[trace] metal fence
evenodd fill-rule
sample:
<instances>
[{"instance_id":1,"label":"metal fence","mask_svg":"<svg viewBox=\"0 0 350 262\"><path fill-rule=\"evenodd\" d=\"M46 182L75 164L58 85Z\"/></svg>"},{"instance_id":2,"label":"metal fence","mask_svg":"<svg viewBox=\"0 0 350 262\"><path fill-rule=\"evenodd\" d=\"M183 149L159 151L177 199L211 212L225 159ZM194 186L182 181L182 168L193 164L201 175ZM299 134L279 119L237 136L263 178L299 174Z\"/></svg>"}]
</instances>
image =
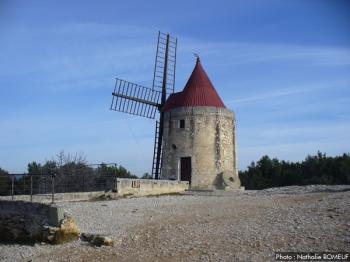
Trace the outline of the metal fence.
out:
<instances>
[{"instance_id":1,"label":"metal fence","mask_svg":"<svg viewBox=\"0 0 350 262\"><path fill-rule=\"evenodd\" d=\"M37 172L29 174L12 174L0 177L0 196L11 196L14 201L16 195L29 195L32 202L33 198L33 195L50 194L54 203L55 193L83 192L116 190L117 170L117 165L113 163L114 164L92 165L86 165L79 168L71 168L63 167L46 170L40 170Z\"/></svg>"}]
</instances>

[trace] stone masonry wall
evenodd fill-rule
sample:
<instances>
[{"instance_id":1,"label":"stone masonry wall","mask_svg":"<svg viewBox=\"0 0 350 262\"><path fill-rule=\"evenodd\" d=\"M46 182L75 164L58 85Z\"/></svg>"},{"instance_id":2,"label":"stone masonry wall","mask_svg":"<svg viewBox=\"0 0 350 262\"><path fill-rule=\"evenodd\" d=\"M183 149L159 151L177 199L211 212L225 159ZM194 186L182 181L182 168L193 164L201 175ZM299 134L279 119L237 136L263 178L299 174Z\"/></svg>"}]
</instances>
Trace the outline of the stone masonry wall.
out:
<instances>
[{"instance_id":1,"label":"stone masonry wall","mask_svg":"<svg viewBox=\"0 0 350 262\"><path fill-rule=\"evenodd\" d=\"M192 108L184 107L175 109L165 113L163 144L162 175L162 179L180 179L180 157L191 157L192 172L191 173L191 189L236 189L240 187L240 183L237 172L235 146L235 121L233 112L224 108L206 107L196 107ZM185 120L185 128L180 128L180 120Z\"/></svg>"},{"instance_id":2,"label":"stone masonry wall","mask_svg":"<svg viewBox=\"0 0 350 262\"><path fill-rule=\"evenodd\" d=\"M0 201L0 242L17 242L32 243L38 241L43 241L43 232L45 226L49 226L58 227L64 218L64 212L62 208L55 206L38 203L25 202L21 201Z\"/></svg>"}]
</instances>

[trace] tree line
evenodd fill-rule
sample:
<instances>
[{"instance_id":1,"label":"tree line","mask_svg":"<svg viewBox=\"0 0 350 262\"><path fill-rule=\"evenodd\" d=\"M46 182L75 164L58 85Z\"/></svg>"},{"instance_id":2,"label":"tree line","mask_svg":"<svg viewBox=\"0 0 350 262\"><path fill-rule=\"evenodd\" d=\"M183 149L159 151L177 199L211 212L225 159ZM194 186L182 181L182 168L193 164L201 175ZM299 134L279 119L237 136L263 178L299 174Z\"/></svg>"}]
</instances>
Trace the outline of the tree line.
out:
<instances>
[{"instance_id":1,"label":"tree line","mask_svg":"<svg viewBox=\"0 0 350 262\"><path fill-rule=\"evenodd\" d=\"M350 184L350 154L348 153L340 156L330 157L323 153L319 152L313 156L307 156L302 162L295 162L281 161L276 158L271 158L266 155L262 157L256 162L252 162L245 171L240 171L239 175L242 185L247 189L261 189L273 187L278 187L296 185L325 184L329 185L346 184Z\"/></svg>"}]
</instances>

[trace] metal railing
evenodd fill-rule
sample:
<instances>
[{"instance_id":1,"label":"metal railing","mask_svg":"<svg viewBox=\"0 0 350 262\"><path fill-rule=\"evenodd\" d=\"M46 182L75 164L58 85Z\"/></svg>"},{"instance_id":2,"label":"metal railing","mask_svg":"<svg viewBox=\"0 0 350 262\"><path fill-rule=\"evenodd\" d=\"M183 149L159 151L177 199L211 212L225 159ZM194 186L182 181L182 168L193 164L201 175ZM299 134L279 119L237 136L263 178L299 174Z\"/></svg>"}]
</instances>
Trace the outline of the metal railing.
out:
<instances>
[{"instance_id":1,"label":"metal railing","mask_svg":"<svg viewBox=\"0 0 350 262\"><path fill-rule=\"evenodd\" d=\"M55 194L60 193L80 192L105 191L116 190L117 183L117 164L107 164L113 168L111 169L106 169L107 165L97 165L86 165L79 168L70 168L72 169L61 167L48 170L40 170L36 172L28 174L11 174L4 176L0 176L0 196L10 196L12 200L15 200L15 196L23 195L30 196L30 201L33 201L33 195L51 195L51 202L55 202Z\"/></svg>"}]
</instances>

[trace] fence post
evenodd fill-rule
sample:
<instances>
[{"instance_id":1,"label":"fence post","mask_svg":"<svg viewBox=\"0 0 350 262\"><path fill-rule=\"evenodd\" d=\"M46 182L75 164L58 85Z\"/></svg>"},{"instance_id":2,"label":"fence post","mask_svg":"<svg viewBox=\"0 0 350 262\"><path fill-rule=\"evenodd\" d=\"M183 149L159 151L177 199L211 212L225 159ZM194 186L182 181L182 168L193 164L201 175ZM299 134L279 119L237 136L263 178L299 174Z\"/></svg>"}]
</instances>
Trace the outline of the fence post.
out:
<instances>
[{"instance_id":1,"label":"fence post","mask_svg":"<svg viewBox=\"0 0 350 262\"><path fill-rule=\"evenodd\" d=\"M30 193L30 200L32 203L33 199L33 176L31 173L30 178L30 182L31 186Z\"/></svg>"},{"instance_id":2,"label":"fence post","mask_svg":"<svg viewBox=\"0 0 350 262\"><path fill-rule=\"evenodd\" d=\"M55 174L53 174L52 177L52 204L54 204L54 199L55 185Z\"/></svg>"},{"instance_id":3,"label":"fence post","mask_svg":"<svg viewBox=\"0 0 350 262\"><path fill-rule=\"evenodd\" d=\"M85 173L83 169L83 190L81 191L85 192Z\"/></svg>"},{"instance_id":4,"label":"fence post","mask_svg":"<svg viewBox=\"0 0 350 262\"><path fill-rule=\"evenodd\" d=\"M40 170L40 181L38 185L38 192L37 190L38 194L43 193L42 190L43 192L42 183L43 173L43 169L41 165Z\"/></svg>"},{"instance_id":5,"label":"fence post","mask_svg":"<svg viewBox=\"0 0 350 262\"><path fill-rule=\"evenodd\" d=\"M12 190L11 188L12 193L11 191L12 196L12 200L14 200L14 176L10 177L12 178Z\"/></svg>"},{"instance_id":6,"label":"fence post","mask_svg":"<svg viewBox=\"0 0 350 262\"><path fill-rule=\"evenodd\" d=\"M118 164L114 163L114 167L115 181L115 186L114 190L117 192L118 192L118 188L117 173L117 165Z\"/></svg>"}]
</instances>

